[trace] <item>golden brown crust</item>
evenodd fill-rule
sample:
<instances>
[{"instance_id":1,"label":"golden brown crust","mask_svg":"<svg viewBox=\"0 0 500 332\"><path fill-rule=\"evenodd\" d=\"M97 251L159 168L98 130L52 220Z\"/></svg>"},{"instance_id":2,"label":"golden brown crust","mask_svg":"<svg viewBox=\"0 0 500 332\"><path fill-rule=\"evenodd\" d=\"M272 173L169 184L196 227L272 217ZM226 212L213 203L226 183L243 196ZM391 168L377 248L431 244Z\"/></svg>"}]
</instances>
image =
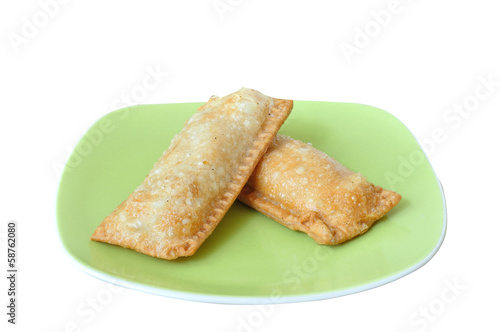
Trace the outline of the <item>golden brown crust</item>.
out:
<instances>
[{"instance_id":1,"label":"golden brown crust","mask_svg":"<svg viewBox=\"0 0 500 332\"><path fill-rule=\"evenodd\" d=\"M290 100L273 99L250 89L242 89L237 92L222 98L213 97L204 105L186 123L184 128L172 141L171 145L155 165L141 185L97 227L91 239L128 248L156 257L168 259L192 255L212 232L234 201L279 129L291 111L293 104Z\"/></svg>"},{"instance_id":2,"label":"golden brown crust","mask_svg":"<svg viewBox=\"0 0 500 332\"><path fill-rule=\"evenodd\" d=\"M277 135L251 176L238 198L241 201L291 229L305 232L319 244L338 244L364 233L379 219L392 209L401 200L401 195L374 185L367 181L361 174L353 172L326 154L315 149L310 145L285 136Z\"/></svg>"}]
</instances>

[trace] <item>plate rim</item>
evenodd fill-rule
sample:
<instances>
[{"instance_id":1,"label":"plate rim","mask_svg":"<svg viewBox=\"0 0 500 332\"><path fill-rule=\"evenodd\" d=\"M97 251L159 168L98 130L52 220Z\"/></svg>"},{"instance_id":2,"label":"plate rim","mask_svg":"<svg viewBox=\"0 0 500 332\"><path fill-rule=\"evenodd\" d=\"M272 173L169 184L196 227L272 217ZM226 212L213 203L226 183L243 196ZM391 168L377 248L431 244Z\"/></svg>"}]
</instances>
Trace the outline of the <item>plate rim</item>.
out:
<instances>
[{"instance_id":1,"label":"plate rim","mask_svg":"<svg viewBox=\"0 0 500 332\"><path fill-rule=\"evenodd\" d=\"M69 261L78 269L99 280L118 286L133 290L160 296L181 300L215 304L244 305L283 304L315 301L331 299L362 292L388 284L412 273L424 266L437 254L445 239L447 227L447 216L446 201L443 187L427 154L411 130L394 115L380 108L362 103L296 100L302 102L312 102L361 105L365 107L373 108L386 113L402 124L412 136L420 149L424 154L437 182L440 191L443 209L443 223L440 236L433 249L423 259L406 269L390 276L358 286L338 290L298 295L283 295L277 298L269 296L236 296L209 294L185 291L180 291L164 288L145 285L138 282L128 280L100 271L81 262L69 252L63 241L58 220L58 199L61 180L66 164L66 159L59 181L55 202L55 220L58 236L58 242ZM130 107L124 107L105 114L89 126L87 131L103 118L110 114ZM130 106L143 106L166 105L165 104L142 104ZM169 105L176 104L192 104L201 102L189 102L185 103L165 103ZM74 144L73 150L79 143L84 135Z\"/></svg>"}]
</instances>

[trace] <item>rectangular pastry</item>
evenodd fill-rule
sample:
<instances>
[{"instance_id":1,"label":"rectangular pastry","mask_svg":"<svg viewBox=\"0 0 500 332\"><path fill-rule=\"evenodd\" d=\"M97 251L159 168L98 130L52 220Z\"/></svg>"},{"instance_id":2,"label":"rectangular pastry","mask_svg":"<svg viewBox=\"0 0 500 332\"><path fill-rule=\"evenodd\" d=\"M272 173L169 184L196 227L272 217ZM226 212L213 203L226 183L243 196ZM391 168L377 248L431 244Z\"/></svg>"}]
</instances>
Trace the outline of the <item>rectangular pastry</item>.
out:
<instances>
[{"instance_id":1,"label":"rectangular pastry","mask_svg":"<svg viewBox=\"0 0 500 332\"><path fill-rule=\"evenodd\" d=\"M169 147L155 164L145 179L96 229L91 239L132 249L151 256L170 260L182 256L191 256L212 232L237 197L252 172L292 109L293 101L270 98L254 90L244 88L223 98L212 98L189 119L180 133L174 137Z\"/></svg>"},{"instance_id":2,"label":"rectangular pastry","mask_svg":"<svg viewBox=\"0 0 500 332\"><path fill-rule=\"evenodd\" d=\"M350 170L331 157L307 144L289 137L277 135L256 168L239 196L239 200L289 228L307 233L311 237L318 243L332 245L341 243L366 232L374 222L391 210L401 200L401 195L374 185L366 180L364 176Z\"/></svg>"}]
</instances>

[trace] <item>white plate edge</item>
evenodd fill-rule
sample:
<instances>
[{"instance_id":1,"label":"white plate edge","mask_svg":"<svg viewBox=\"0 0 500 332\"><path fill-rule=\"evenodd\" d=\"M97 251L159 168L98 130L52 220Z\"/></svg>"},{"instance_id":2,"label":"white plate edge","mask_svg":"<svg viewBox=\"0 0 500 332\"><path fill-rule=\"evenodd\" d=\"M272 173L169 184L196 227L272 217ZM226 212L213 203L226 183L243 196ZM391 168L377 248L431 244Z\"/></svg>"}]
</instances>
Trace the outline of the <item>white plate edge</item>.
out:
<instances>
[{"instance_id":1,"label":"white plate edge","mask_svg":"<svg viewBox=\"0 0 500 332\"><path fill-rule=\"evenodd\" d=\"M382 286L397 280L416 271L430 261L436 254L439 250L445 238L447 226L447 213L445 197L442 185L427 155L412 131L402 122L390 113L380 108L363 104L359 104L375 108L389 114L401 123L413 137L424 154L433 172L441 193L444 216L443 225L440 237L436 245L430 253L423 259L411 267L390 277L360 286L337 291L303 295L289 296L284 296L276 299L269 296L263 297L253 297L210 295L177 291L144 285L114 277L83 265L68 252L62 241L57 223L57 200L59 189L57 191L55 209L56 207L56 216L55 220L58 233L59 244L72 264L82 271L98 279L112 284L130 289L147 293L176 299L216 304L251 305L296 303L330 299L362 292Z\"/></svg>"}]
</instances>

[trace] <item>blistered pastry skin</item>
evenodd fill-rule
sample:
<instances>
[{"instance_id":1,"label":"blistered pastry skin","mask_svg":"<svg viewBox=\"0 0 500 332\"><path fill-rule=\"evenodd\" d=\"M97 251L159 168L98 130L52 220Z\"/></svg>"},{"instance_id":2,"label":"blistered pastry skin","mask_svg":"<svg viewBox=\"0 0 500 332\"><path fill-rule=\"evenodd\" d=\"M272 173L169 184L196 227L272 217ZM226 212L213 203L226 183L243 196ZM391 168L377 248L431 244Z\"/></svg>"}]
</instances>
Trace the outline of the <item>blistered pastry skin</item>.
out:
<instances>
[{"instance_id":1,"label":"blistered pastry skin","mask_svg":"<svg viewBox=\"0 0 500 332\"><path fill-rule=\"evenodd\" d=\"M392 209L401 200L401 195L392 191L386 190L367 181L363 175L352 171L331 157L307 144L289 137L277 135L256 168L239 196L241 201L291 229L305 232L318 243L330 245L338 244L364 233L379 219Z\"/></svg>"},{"instance_id":2,"label":"blistered pastry skin","mask_svg":"<svg viewBox=\"0 0 500 332\"><path fill-rule=\"evenodd\" d=\"M253 90L244 88L237 92L221 98L213 97L188 120L180 133L174 137L169 147L155 164L145 179L128 198L109 215L96 229L91 239L132 249L151 256L166 259L192 255L212 232L236 198L279 129L289 114L293 105L292 101L271 98Z\"/></svg>"}]
</instances>

